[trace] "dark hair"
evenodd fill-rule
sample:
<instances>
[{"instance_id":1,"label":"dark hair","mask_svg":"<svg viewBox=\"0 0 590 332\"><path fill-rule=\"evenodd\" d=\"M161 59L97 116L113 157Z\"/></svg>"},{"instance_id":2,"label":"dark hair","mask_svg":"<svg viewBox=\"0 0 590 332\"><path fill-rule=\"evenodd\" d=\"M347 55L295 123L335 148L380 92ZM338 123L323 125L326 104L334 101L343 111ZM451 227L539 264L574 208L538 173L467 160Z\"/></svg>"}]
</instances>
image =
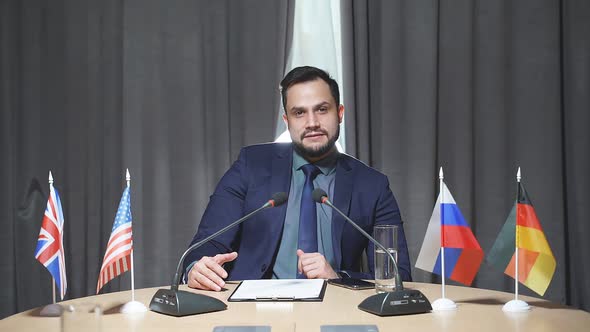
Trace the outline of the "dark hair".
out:
<instances>
[{"instance_id":1,"label":"dark hair","mask_svg":"<svg viewBox=\"0 0 590 332\"><path fill-rule=\"evenodd\" d=\"M310 66L304 66L300 67L297 67L291 70L283 79L280 84L281 88L282 104L286 113L286 100L287 90L292 86L299 83L309 82L320 79L326 82L336 103L337 108L340 104L340 96L338 84L328 73L318 68Z\"/></svg>"}]
</instances>

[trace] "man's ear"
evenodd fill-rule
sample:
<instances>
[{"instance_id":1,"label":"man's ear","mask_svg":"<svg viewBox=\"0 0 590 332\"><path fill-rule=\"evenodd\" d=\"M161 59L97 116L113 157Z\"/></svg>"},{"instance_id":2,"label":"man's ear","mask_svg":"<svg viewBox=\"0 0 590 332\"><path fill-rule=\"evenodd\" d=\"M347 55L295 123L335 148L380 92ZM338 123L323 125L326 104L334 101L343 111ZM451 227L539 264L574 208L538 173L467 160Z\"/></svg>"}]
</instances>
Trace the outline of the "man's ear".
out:
<instances>
[{"instance_id":1,"label":"man's ear","mask_svg":"<svg viewBox=\"0 0 590 332\"><path fill-rule=\"evenodd\" d=\"M341 103L338 108L338 111L339 123L342 123L345 109L344 108L344 107Z\"/></svg>"},{"instance_id":2,"label":"man's ear","mask_svg":"<svg viewBox=\"0 0 590 332\"><path fill-rule=\"evenodd\" d=\"M284 122L286 127L288 128L289 126L288 127L288 122L286 113L283 113L282 116Z\"/></svg>"}]
</instances>

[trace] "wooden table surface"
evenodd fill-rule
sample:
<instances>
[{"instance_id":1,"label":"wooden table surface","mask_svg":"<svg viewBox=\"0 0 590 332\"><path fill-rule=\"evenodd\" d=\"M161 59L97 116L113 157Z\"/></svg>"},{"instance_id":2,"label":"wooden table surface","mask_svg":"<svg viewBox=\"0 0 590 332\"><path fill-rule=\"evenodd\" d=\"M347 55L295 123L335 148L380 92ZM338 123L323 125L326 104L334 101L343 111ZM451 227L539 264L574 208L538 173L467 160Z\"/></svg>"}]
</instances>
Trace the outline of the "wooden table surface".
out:
<instances>
[{"instance_id":1,"label":"wooden table surface","mask_svg":"<svg viewBox=\"0 0 590 332\"><path fill-rule=\"evenodd\" d=\"M367 297L374 294L374 290L355 291L328 284L323 302L226 302L237 283L229 282L226 291L218 292L200 292L220 299L228 304L228 309L224 311L183 317L172 317L149 311L141 314L122 314L118 311L121 305L130 300L131 295L130 291L112 293L75 299L63 302L63 304L88 302L99 303L104 311L101 321L102 331L212 331L215 326L256 325L270 325L273 331L299 331L320 332L320 325L342 325L371 324L377 325L380 331L450 331L454 332L471 331L557 331L561 332L578 331L590 331L590 313L544 300L530 297L520 297L533 307L529 313L508 314L502 311L503 304L513 298L513 294L469 287L447 286L446 296L456 302L458 306L457 310L449 312L436 312L416 315L381 317L357 309L358 304ZM60 317L40 317L38 308L10 316L0 321L0 331L60 331ZM406 287L421 290L431 302L440 297L440 285L421 283L405 283ZM158 288L136 289L136 299L148 306L151 298ZM189 289L185 286L181 286L185 290ZM83 325L79 330L84 331Z\"/></svg>"}]
</instances>

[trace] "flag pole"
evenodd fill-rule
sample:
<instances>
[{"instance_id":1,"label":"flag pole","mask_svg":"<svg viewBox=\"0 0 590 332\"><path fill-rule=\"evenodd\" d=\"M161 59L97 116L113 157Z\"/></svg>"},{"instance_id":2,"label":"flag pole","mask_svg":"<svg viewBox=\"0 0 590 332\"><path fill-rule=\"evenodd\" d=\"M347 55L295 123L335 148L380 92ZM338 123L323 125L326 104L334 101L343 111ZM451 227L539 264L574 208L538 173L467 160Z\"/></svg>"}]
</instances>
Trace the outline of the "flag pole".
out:
<instances>
[{"instance_id":1,"label":"flag pole","mask_svg":"<svg viewBox=\"0 0 590 332\"><path fill-rule=\"evenodd\" d=\"M441 240L440 244L441 248L441 262L442 290L442 299L446 298L445 295L445 271L444 238L444 232L442 231L443 211L444 194L443 185L444 176L442 167L440 167L439 174L439 191L441 198L441 202L439 206L440 213L440 217L439 224L441 236Z\"/></svg>"},{"instance_id":2,"label":"flag pole","mask_svg":"<svg viewBox=\"0 0 590 332\"><path fill-rule=\"evenodd\" d=\"M56 304L56 285L55 280L52 276L52 303L55 304Z\"/></svg>"},{"instance_id":3,"label":"flag pole","mask_svg":"<svg viewBox=\"0 0 590 332\"><path fill-rule=\"evenodd\" d=\"M133 232L132 235L131 242L132 246L130 255L131 267L131 285L132 301L125 304L121 309L121 313L132 313L143 312L147 311L147 307L142 303L135 300L134 277L134 258L133 260L134 255ZM126 170L126 185L130 190L130 183L131 179L128 167Z\"/></svg>"},{"instance_id":4,"label":"flag pole","mask_svg":"<svg viewBox=\"0 0 590 332\"><path fill-rule=\"evenodd\" d=\"M445 289L445 273L444 242L444 232L442 228L443 222L443 203L445 202L444 195L444 176L443 169L444 168L440 167L439 174L439 189L440 201L439 208L440 218L439 222L440 236L440 244L441 266L442 288L441 286L442 294L442 298L435 300L432 304L433 311L443 311L456 310L456 304L451 300L446 298Z\"/></svg>"},{"instance_id":5,"label":"flag pole","mask_svg":"<svg viewBox=\"0 0 590 332\"><path fill-rule=\"evenodd\" d=\"M521 172L519 167L517 171L517 177L516 175L517 183L516 213L515 232L515 288L515 301L518 301L519 285L518 275L519 271L519 249L518 245L519 241L518 220L518 199L520 195L520 190Z\"/></svg>"},{"instance_id":6,"label":"flag pole","mask_svg":"<svg viewBox=\"0 0 590 332\"><path fill-rule=\"evenodd\" d=\"M52 275L52 303L55 304L56 304L56 284L55 280ZM49 194L50 196L52 191L53 193L53 185L54 181L51 170L50 172L49 170L49 176L48 181L50 189L50 192Z\"/></svg>"},{"instance_id":7,"label":"flag pole","mask_svg":"<svg viewBox=\"0 0 590 332\"><path fill-rule=\"evenodd\" d=\"M133 236L131 240L132 246L132 247L130 255L131 267L131 283L132 297L132 301L135 301L135 297L134 280L134 272L133 247ZM126 182L127 188L130 188L130 180L131 180L129 171L130 170L126 169Z\"/></svg>"},{"instance_id":8,"label":"flag pole","mask_svg":"<svg viewBox=\"0 0 590 332\"><path fill-rule=\"evenodd\" d=\"M515 277L514 276L515 284L515 296L514 300L509 301L503 306L502 310L506 312L525 312L530 310L530 307L526 301L518 300L519 286L519 246L518 209L518 203L520 195L521 170L519 166L518 168L516 177L517 181L517 193L516 202L515 239Z\"/></svg>"},{"instance_id":9,"label":"flag pole","mask_svg":"<svg viewBox=\"0 0 590 332\"><path fill-rule=\"evenodd\" d=\"M63 309L60 304L57 304L56 289L56 284L55 279L52 275L52 304L47 305L43 307L39 313L40 316L45 317L57 317L61 315ZM49 171L48 181L50 189L49 195L51 196L51 192L54 190L53 187L54 180L51 171Z\"/></svg>"}]
</instances>

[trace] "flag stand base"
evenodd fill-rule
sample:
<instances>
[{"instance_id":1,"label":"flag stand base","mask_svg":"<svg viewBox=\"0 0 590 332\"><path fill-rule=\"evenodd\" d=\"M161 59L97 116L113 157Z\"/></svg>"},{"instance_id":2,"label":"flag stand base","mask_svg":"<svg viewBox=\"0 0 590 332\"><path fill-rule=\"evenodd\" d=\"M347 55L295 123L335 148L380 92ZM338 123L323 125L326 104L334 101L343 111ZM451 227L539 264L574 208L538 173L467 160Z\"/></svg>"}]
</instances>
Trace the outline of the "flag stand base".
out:
<instances>
[{"instance_id":1,"label":"flag stand base","mask_svg":"<svg viewBox=\"0 0 590 332\"><path fill-rule=\"evenodd\" d=\"M504 305L502 309L505 312L528 312L531 308L528 304L527 302L520 300L511 300Z\"/></svg>"},{"instance_id":2,"label":"flag stand base","mask_svg":"<svg viewBox=\"0 0 590 332\"><path fill-rule=\"evenodd\" d=\"M40 316L45 317L60 317L63 311L63 307L59 304L55 303L54 304L50 304L43 307L39 313Z\"/></svg>"},{"instance_id":3,"label":"flag stand base","mask_svg":"<svg viewBox=\"0 0 590 332\"><path fill-rule=\"evenodd\" d=\"M433 311L445 311L456 310L457 306L455 302L447 298L440 298L436 300L432 303L432 304Z\"/></svg>"},{"instance_id":4,"label":"flag stand base","mask_svg":"<svg viewBox=\"0 0 590 332\"><path fill-rule=\"evenodd\" d=\"M146 306L142 303L138 301L132 301L125 303L121 308L120 313L133 313L146 312L147 310Z\"/></svg>"}]
</instances>

